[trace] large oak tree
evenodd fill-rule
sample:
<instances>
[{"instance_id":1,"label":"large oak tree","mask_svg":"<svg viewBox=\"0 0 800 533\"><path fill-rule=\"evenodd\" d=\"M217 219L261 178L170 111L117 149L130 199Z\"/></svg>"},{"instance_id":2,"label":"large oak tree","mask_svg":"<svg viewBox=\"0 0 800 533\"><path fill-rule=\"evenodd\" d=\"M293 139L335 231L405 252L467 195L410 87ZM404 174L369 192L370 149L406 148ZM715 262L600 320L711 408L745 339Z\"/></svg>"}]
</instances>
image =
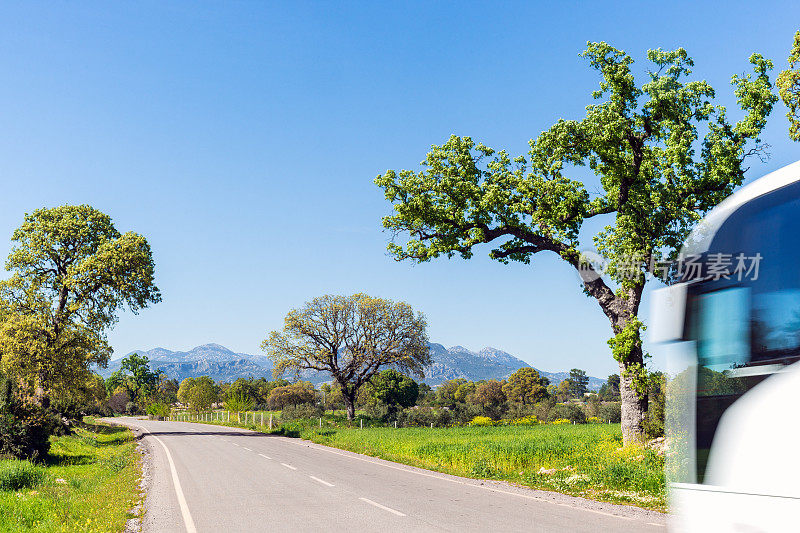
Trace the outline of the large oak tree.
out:
<instances>
[{"instance_id":1,"label":"large oak tree","mask_svg":"<svg viewBox=\"0 0 800 533\"><path fill-rule=\"evenodd\" d=\"M695 222L743 182L747 155L764 155L759 136L776 99L768 74L773 64L756 53L750 58L754 73L732 76L732 86L744 118L732 123L724 107L711 103L716 93L706 81L688 80L693 64L685 50L651 50L646 54L651 64L645 84L637 85L631 67L632 57L603 42L590 44L582 55L601 76L600 88L592 93L596 103L588 106L582 120L560 120L530 143L528 155L515 157L456 135L440 146L434 145L419 170L388 171L374 180L394 207L394 214L383 219L383 225L396 234L388 249L400 260L427 261L441 256L471 258L477 245L490 242L492 259L528 263L536 253L554 253L581 276L583 291L595 301L609 320L613 335L609 343L621 370L622 426L625 442L641 439L647 403L646 368L640 333L644 325L638 316L647 273L653 260L675 260L682 242ZM584 221L597 217L608 224L594 238L595 247L609 261L605 276L582 258L579 236ZM598 178L597 193L577 177L586 174L585 167Z\"/></svg>"},{"instance_id":2,"label":"large oak tree","mask_svg":"<svg viewBox=\"0 0 800 533\"><path fill-rule=\"evenodd\" d=\"M44 402L54 393L65 392L86 381L91 365L105 365L112 352L105 333L116 322L120 310L125 307L135 313L162 298L154 282L154 265L149 244L143 236L133 232L122 234L115 228L109 216L87 205L38 209L25 216L23 224L12 234L13 246L5 267L13 274L0 283L0 369L24 384Z\"/></svg>"},{"instance_id":3,"label":"large oak tree","mask_svg":"<svg viewBox=\"0 0 800 533\"><path fill-rule=\"evenodd\" d=\"M316 298L297 309L290 311L285 318L283 331L272 331L262 346L274 364L274 373L277 378L287 372L297 375L303 370L314 370L329 373L340 388L350 421L355 416L355 403L359 390L380 370L388 367L422 376L424 368L430 361L425 317L420 313L416 313L407 303L376 298L360 293L350 296L328 295Z\"/></svg>"}]
</instances>

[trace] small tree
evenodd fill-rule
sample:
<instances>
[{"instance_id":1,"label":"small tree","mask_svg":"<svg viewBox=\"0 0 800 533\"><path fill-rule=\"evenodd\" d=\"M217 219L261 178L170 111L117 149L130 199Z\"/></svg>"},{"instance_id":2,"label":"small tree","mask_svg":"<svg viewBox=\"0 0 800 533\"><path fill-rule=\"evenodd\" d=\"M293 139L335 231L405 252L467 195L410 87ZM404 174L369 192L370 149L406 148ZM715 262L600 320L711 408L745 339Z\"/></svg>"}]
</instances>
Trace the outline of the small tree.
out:
<instances>
[{"instance_id":1,"label":"small tree","mask_svg":"<svg viewBox=\"0 0 800 533\"><path fill-rule=\"evenodd\" d=\"M297 374L302 370L315 370L329 373L341 388L349 421L355 417L355 402L361 387L383 368L392 367L404 372L423 375L423 369L430 361L425 317L420 313L415 313L407 303L374 298L363 293L350 296L323 296L306 303L302 308L290 311L286 316L283 331L272 331L262 346L274 364L274 375L279 376L286 372Z\"/></svg>"},{"instance_id":2,"label":"small tree","mask_svg":"<svg viewBox=\"0 0 800 533\"><path fill-rule=\"evenodd\" d=\"M531 406L540 401L546 399L548 395L547 391L548 379L539 375L539 374L533 367L523 367L518 370L509 377L503 389L509 401L525 406Z\"/></svg>"},{"instance_id":3,"label":"small tree","mask_svg":"<svg viewBox=\"0 0 800 533\"><path fill-rule=\"evenodd\" d=\"M301 382L288 385L276 387L270 393L268 397L268 402L271 409L282 409L288 406L295 406L314 403L315 397L315 392L313 386L310 382Z\"/></svg>"},{"instance_id":4,"label":"small tree","mask_svg":"<svg viewBox=\"0 0 800 533\"><path fill-rule=\"evenodd\" d=\"M572 397L582 398L584 394L588 391L588 385L589 379L585 372L585 371L575 368L570 370L570 376L569 380L571 389L570 393Z\"/></svg>"},{"instance_id":5,"label":"small tree","mask_svg":"<svg viewBox=\"0 0 800 533\"><path fill-rule=\"evenodd\" d=\"M368 383L365 388L368 397L372 400L378 403L386 406L389 416L395 416L399 409L410 407L415 405L419 392L419 386L413 379L393 369L386 369L376 374Z\"/></svg>"},{"instance_id":6,"label":"small tree","mask_svg":"<svg viewBox=\"0 0 800 533\"><path fill-rule=\"evenodd\" d=\"M219 389L212 379L208 376L203 376L196 378L187 378L182 381L177 394L178 400L194 411L198 411L210 408L212 404L218 400L219 394Z\"/></svg>"},{"instance_id":7,"label":"small tree","mask_svg":"<svg viewBox=\"0 0 800 533\"><path fill-rule=\"evenodd\" d=\"M481 406L486 414L496 419L501 414L503 406L507 400L505 393L503 391L503 383L496 380L488 380L477 385L473 398L476 403Z\"/></svg>"}]
</instances>

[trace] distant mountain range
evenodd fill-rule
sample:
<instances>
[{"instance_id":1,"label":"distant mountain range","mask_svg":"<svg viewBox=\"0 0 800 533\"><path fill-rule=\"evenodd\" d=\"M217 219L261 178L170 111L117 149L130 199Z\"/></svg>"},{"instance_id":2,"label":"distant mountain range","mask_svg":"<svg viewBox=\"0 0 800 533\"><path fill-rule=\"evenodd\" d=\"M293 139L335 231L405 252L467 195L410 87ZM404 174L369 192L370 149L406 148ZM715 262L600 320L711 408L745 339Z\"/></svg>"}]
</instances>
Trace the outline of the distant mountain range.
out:
<instances>
[{"instance_id":1,"label":"distant mountain range","mask_svg":"<svg viewBox=\"0 0 800 533\"><path fill-rule=\"evenodd\" d=\"M266 356L238 353L218 344L211 343L198 346L188 351L173 351L159 347L148 350L136 350L129 352L148 356L152 370L160 369L171 379L182 379L207 375L216 381L232 381L241 377L266 377L272 380L272 365ZM449 379L462 378L472 381L506 378L520 368L531 365L501 350L488 347L475 353L461 346L446 348L442 344L430 343L430 347L433 363L425 369L425 382L434 387ZM331 380L329 375L313 371L305 371L300 378L317 384ZM556 385L569 377L569 372L549 372L536 369L540 374ZM110 361L107 368L97 370L100 375L107 377L120 368L121 360ZM597 391L606 380L590 376L588 389Z\"/></svg>"}]
</instances>

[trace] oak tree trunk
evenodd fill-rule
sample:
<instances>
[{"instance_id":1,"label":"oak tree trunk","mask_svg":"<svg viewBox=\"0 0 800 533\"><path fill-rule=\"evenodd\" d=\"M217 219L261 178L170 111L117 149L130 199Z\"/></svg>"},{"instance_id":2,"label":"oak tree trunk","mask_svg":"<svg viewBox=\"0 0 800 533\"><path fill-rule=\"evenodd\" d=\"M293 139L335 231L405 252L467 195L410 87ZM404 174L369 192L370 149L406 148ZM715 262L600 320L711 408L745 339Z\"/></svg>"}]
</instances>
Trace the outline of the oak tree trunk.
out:
<instances>
[{"instance_id":1,"label":"oak tree trunk","mask_svg":"<svg viewBox=\"0 0 800 533\"><path fill-rule=\"evenodd\" d=\"M634 386L632 377L625 375L626 363L619 363L620 373L621 419L621 426L623 437L623 442L625 445L637 442L641 442L645 439L644 426L644 421L648 406L648 399L645 394L643 398L639 396Z\"/></svg>"}]
</instances>

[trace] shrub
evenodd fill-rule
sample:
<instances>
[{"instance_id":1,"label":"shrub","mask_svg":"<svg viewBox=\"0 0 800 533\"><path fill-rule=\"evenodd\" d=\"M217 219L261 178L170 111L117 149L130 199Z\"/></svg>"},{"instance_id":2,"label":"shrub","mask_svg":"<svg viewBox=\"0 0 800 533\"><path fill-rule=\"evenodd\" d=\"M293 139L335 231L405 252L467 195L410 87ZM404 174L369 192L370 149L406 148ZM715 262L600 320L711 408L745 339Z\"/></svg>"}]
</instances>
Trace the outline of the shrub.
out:
<instances>
[{"instance_id":1,"label":"shrub","mask_svg":"<svg viewBox=\"0 0 800 533\"><path fill-rule=\"evenodd\" d=\"M35 465L25 460L13 460L0 461L0 490L9 491L14 491L26 488L31 488L41 483L45 476L45 468Z\"/></svg>"},{"instance_id":2,"label":"shrub","mask_svg":"<svg viewBox=\"0 0 800 533\"><path fill-rule=\"evenodd\" d=\"M571 422L580 423L586 423L586 416L583 410L577 405L568 403L566 404L558 404L551 409L548 415L548 420L553 421L561 419L566 419Z\"/></svg>"},{"instance_id":3,"label":"shrub","mask_svg":"<svg viewBox=\"0 0 800 533\"><path fill-rule=\"evenodd\" d=\"M130 398L127 392L123 390L117 390L110 398L108 402L110 408L116 413L121 413L125 411L127 405L130 401Z\"/></svg>"},{"instance_id":4,"label":"shrub","mask_svg":"<svg viewBox=\"0 0 800 533\"><path fill-rule=\"evenodd\" d=\"M224 404L225 409L230 412L243 412L248 411L254 408L254 403L250 396L243 393L229 395Z\"/></svg>"},{"instance_id":5,"label":"shrub","mask_svg":"<svg viewBox=\"0 0 800 533\"><path fill-rule=\"evenodd\" d=\"M602 404L598 411L598 416L601 420L605 421L609 421L613 423L619 423L621 420L621 406L620 402L610 402Z\"/></svg>"},{"instance_id":6,"label":"shrub","mask_svg":"<svg viewBox=\"0 0 800 533\"><path fill-rule=\"evenodd\" d=\"M125 408L125 412L130 415L134 415L139 413L140 412L139 408L134 402L130 401L126 404Z\"/></svg>"},{"instance_id":7,"label":"shrub","mask_svg":"<svg viewBox=\"0 0 800 533\"><path fill-rule=\"evenodd\" d=\"M568 419L563 418L559 418L551 421L551 424L558 425L567 424L571 424L572 422Z\"/></svg>"},{"instance_id":8,"label":"shrub","mask_svg":"<svg viewBox=\"0 0 800 533\"><path fill-rule=\"evenodd\" d=\"M398 424L404 426L429 426L431 423L438 427L444 427L450 425L453 419L452 412L449 410L430 407L413 407L401 411L398 416Z\"/></svg>"},{"instance_id":9,"label":"shrub","mask_svg":"<svg viewBox=\"0 0 800 533\"><path fill-rule=\"evenodd\" d=\"M600 418L593 416L588 418L587 419L587 423L602 423L602 421Z\"/></svg>"},{"instance_id":10,"label":"shrub","mask_svg":"<svg viewBox=\"0 0 800 533\"><path fill-rule=\"evenodd\" d=\"M156 402L151 404L147 408L147 414L158 417L168 417L170 414L170 407L168 404L161 402Z\"/></svg>"},{"instance_id":11,"label":"shrub","mask_svg":"<svg viewBox=\"0 0 800 533\"><path fill-rule=\"evenodd\" d=\"M293 420L309 418L317 418L323 415L323 412L321 407L311 404L301 404L296 406L290 405L285 406L281 413L281 418L284 420Z\"/></svg>"},{"instance_id":12,"label":"shrub","mask_svg":"<svg viewBox=\"0 0 800 533\"><path fill-rule=\"evenodd\" d=\"M530 415L528 416L510 419L505 419L500 421L500 424L505 425L519 426L523 425L527 426L531 425L535 425L539 423L538 418L534 415Z\"/></svg>"},{"instance_id":13,"label":"shrub","mask_svg":"<svg viewBox=\"0 0 800 533\"><path fill-rule=\"evenodd\" d=\"M489 417L483 416L475 416L469 423L470 426L476 426L480 427L489 426L495 426L495 421Z\"/></svg>"},{"instance_id":14,"label":"shrub","mask_svg":"<svg viewBox=\"0 0 800 533\"><path fill-rule=\"evenodd\" d=\"M46 456L49 449L49 437L57 427L59 421L51 414L34 404L24 402L14 394L11 381L0 376L0 457L7 456L23 459L37 460Z\"/></svg>"}]
</instances>

